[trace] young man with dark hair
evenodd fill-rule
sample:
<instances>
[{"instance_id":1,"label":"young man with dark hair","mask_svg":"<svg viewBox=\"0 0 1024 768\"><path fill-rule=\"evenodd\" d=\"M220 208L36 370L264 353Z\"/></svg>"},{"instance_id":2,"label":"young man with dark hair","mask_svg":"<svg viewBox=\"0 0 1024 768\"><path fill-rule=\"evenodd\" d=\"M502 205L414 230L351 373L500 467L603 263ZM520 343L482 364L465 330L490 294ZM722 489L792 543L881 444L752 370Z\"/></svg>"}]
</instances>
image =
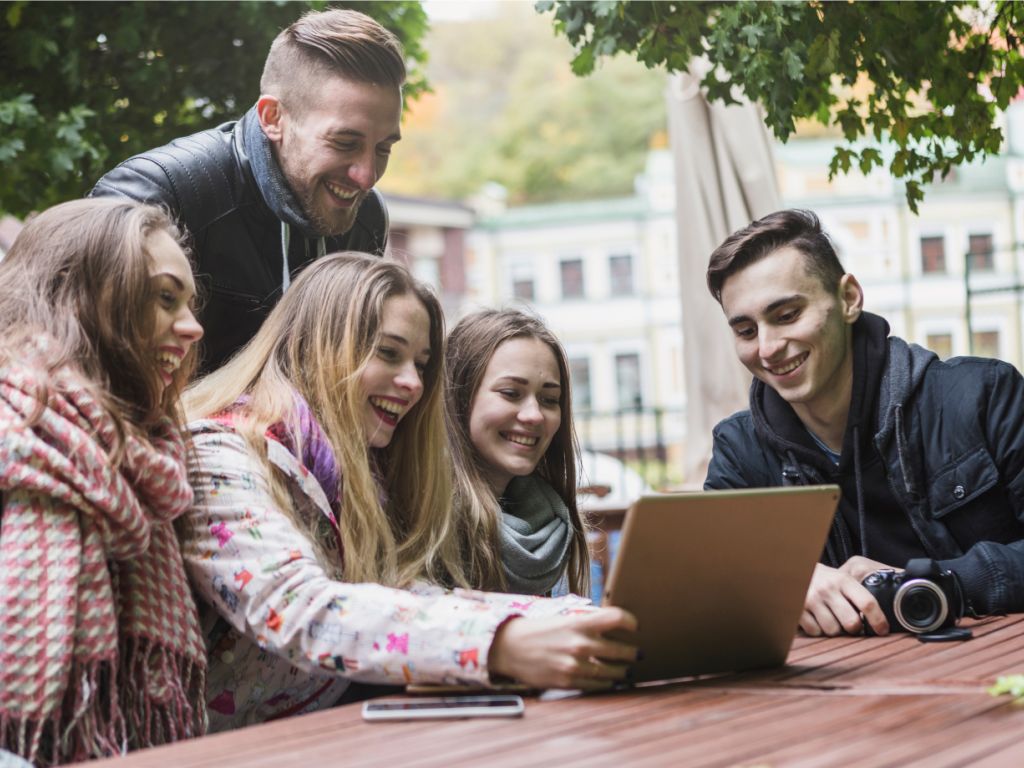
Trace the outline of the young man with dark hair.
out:
<instances>
[{"instance_id":1,"label":"young man with dark hair","mask_svg":"<svg viewBox=\"0 0 1024 768\"><path fill-rule=\"evenodd\" d=\"M383 255L388 233L387 209L374 186L384 173L392 147L400 138L402 90L406 75L403 50L396 37L372 19L354 10L309 12L277 36L268 54L256 104L238 121L185 137L127 160L100 178L90 195L120 195L168 207L190 235L197 263L196 274L206 298L199 318L206 331L202 370L213 370L251 338L297 272L324 253L352 249Z\"/></svg>"},{"instance_id":2,"label":"young man with dark hair","mask_svg":"<svg viewBox=\"0 0 1024 768\"><path fill-rule=\"evenodd\" d=\"M709 288L724 309L740 360L753 375L749 409L723 420L715 427L713 455L705 483L707 489L837 483L843 492L822 558L813 575L799 626L811 635L861 632L865 621L877 634L889 631L887 619L874 596L860 583L869 573L882 568L903 568L909 559L928 558L955 574L970 611L986 613L1024 610L1024 379L1010 364L996 360L964 357L942 362L933 352L891 336L885 319L863 311L863 290L854 276L844 271L815 214L793 209L772 214L732 234L711 256L707 277Z\"/></svg>"}]
</instances>

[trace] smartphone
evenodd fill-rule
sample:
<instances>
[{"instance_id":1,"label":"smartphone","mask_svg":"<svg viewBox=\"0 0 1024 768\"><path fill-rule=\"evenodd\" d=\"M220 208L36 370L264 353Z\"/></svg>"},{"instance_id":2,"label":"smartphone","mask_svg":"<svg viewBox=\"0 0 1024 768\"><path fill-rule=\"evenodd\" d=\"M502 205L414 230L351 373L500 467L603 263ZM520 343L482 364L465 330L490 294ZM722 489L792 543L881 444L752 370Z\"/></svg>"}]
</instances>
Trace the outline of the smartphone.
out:
<instances>
[{"instance_id":1,"label":"smartphone","mask_svg":"<svg viewBox=\"0 0 1024 768\"><path fill-rule=\"evenodd\" d=\"M467 695L465 696L423 697L378 700L365 702L362 711L363 719L369 721L432 719L453 719L477 717L518 717L523 715L524 709L523 699L516 695Z\"/></svg>"}]
</instances>

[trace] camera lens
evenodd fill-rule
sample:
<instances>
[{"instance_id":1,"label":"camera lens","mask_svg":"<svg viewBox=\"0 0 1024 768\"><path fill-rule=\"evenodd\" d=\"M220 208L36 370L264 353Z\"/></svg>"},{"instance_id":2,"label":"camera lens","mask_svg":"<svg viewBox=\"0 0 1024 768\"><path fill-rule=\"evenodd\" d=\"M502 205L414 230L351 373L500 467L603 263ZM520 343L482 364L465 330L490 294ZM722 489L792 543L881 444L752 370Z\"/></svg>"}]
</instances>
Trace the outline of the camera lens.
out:
<instances>
[{"instance_id":1,"label":"camera lens","mask_svg":"<svg viewBox=\"0 0 1024 768\"><path fill-rule=\"evenodd\" d=\"M944 591L933 582L925 579L913 579L904 583L897 592L893 601L894 614L901 625L910 632L919 633L931 632L944 624L948 615L948 604Z\"/></svg>"}]
</instances>

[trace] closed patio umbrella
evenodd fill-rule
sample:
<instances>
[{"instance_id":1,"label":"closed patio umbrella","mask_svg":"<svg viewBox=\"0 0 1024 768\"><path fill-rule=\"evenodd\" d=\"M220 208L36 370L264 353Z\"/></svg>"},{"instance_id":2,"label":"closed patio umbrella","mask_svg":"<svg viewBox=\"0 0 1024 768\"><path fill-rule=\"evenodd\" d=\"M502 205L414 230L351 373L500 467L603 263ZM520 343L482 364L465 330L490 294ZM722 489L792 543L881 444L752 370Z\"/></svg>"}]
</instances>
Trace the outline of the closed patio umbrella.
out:
<instances>
[{"instance_id":1,"label":"closed patio umbrella","mask_svg":"<svg viewBox=\"0 0 1024 768\"><path fill-rule=\"evenodd\" d=\"M729 234L753 220L782 208L768 134L756 106L749 103L735 105L709 104L699 87L700 76L693 67L690 72L673 74L667 92L670 140L675 164L676 216L685 371L687 430L684 473L686 485L699 486L703 481L711 452L711 430L719 420L746 406L750 377L734 355L732 336L721 310L706 288L705 278L709 255Z\"/></svg>"}]
</instances>

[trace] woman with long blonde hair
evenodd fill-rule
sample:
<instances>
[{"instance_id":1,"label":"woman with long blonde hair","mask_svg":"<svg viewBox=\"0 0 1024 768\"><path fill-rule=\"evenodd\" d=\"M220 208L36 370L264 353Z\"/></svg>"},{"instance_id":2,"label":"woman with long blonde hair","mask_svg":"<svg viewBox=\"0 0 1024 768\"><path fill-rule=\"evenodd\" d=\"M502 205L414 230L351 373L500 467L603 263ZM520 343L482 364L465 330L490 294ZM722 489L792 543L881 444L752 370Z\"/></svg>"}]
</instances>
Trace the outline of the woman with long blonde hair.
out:
<instances>
[{"instance_id":1,"label":"woman with long blonde hair","mask_svg":"<svg viewBox=\"0 0 1024 768\"><path fill-rule=\"evenodd\" d=\"M77 200L50 208L30 220L0 264L0 578L0 746L42 766L102 757L200 734L206 729L203 697L206 656L172 521L191 506L178 394L189 375L202 331L193 314L195 285L178 230L163 210L129 200Z\"/></svg>"},{"instance_id":2,"label":"woman with long blonde hair","mask_svg":"<svg viewBox=\"0 0 1024 768\"><path fill-rule=\"evenodd\" d=\"M202 380L185 395L197 457L191 475L197 499L182 536L186 563L198 594L211 661L208 703L213 731L317 709L336 704L351 680L373 683L433 682L487 684L493 675L543 687L601 687L623 677L636 649L601 636L608 629L631 629L635 620L619 609L592 609L578 600L524 599L444 588L468 585L451 504L451 470L445 447L443 416L443 317L437 298L401 265L361 254L342 252L315 261L293 282L256 337L226 366Z\"/></svg>"}]
</instances>

